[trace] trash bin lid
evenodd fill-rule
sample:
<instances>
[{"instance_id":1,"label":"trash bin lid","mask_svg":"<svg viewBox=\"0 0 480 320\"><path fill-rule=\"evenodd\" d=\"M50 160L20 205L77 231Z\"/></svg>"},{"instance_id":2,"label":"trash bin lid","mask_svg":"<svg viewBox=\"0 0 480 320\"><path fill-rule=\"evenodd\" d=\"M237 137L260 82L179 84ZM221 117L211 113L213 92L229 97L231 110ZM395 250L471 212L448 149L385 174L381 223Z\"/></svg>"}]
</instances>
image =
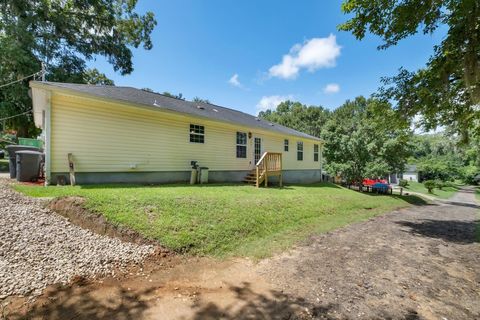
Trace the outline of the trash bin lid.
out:
<instances>
[{"instance_id":1,"label":"trash bin lid","mask_svg":"<svg viewBox=\"0 0 480 320\"><path fill-rule=\"evenodd\" d=\"M7 145L5 148L9 153L21 151L19 150L25 150L38 151L39 149L39 148L34 146L16 145Z\"/></svg>"},{"instance_id":2,"label":"trash bin lid","mask_svg":"<svg viewBox=\"0 0 480 320\"><path fill-rule=\"evenodd\" d=\"M30 150L20 150L22 151L17 151L16 154L24 154L39 155L43 155L43 153L38 151Z\"/></svg>"}]
</instances>

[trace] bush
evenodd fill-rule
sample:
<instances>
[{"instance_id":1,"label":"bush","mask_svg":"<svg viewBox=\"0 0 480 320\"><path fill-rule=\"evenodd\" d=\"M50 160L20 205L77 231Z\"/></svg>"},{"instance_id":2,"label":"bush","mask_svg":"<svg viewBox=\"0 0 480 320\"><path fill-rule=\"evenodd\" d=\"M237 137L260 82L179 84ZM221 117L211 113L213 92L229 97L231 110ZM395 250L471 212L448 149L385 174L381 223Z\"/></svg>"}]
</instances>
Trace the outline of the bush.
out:
<instances>
[{"instance_id":1,"label":"bush","mask_svg":"<svg viewBox=\"0 0 480 320\"><path fill-rule=\"evenodd\" d=\"M435 180L435 188L440 189L438 190L442 190L445 187L447 186L445 182L441 180L437 180L439 179Z\"/></svg>"},{"instance_id":2,"label":"bush","mask_svg":"<svg viewBox=\"0 0 480 320\"><path fill-rule=\"evenodd\" d=\"M402 179L400 179L399 182L399 186L404 188L408 186L409 184L408 180Z\"/></svg>"},{"instance_id":3,"label":"bush","mask_svg":"<svg viewBox=\"0 0 480 320\"><path fill-rule=\"evenodd\" d=\"M429 193L433 193L433 191L436 186L436 182L433 180L426 180L428 181L424 181L424 183L423 183L426 189L427 189Z\"/></svg>"},{"instance_id":4,"label":"bush","mask_svg":"<svg viewBox=\"0 0 480 320\"><path fill-rule=\"evenodd\" d=\"M479 173L480 175L480 168L476 166L473 165L467 166L462 169L462 181L468 184L476 184L477 180L476 182L475 178Z\"/></svg>"}]
</instances>

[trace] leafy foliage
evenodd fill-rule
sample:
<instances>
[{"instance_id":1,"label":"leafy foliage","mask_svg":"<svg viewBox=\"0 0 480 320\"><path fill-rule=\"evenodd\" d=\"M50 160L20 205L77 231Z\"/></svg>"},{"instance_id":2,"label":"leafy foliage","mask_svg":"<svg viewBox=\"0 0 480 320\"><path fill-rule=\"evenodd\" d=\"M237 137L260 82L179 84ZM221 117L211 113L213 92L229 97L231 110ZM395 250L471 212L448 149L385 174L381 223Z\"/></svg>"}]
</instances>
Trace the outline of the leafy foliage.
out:
<instances>
[{"instance_id":1,"label":"leafy foliage","mask_svg":"<svg viewBox=\"0 0 480 320\"><path fill-rule=\"evenodd\" d=\"M106 57L114 70L124 74L132 73L133 69L131 48L143 47L148 50L152 48L150 34L156 24L153 13L149 12L142 15L135 12L136 0L99 0L85 1L61 0L43 1L14 0L0 2L0 77L3 83L19 79L38 72L43 61L46 65L46 80L98 84L113 84L106 76L95 69L89 70L86 65L86 61L92 60L98 55ZM28 93L28 78L23 81L0 89L0 114L7 116L17 114L31 109L31 103ZM29 136L37 134L32 119L32 114L8 120L8 127L17 130L19 136Z\"/></svg>"},{"instance_id":2,"label":"leafy foliage","mask_svg":"<svg viewBox=\"0 0 480 320\"><path fill-rule=\"evenodd\" d=\"M198 103L203 103L210 104L211 102L207 99L203 99L199 97L194 97L192 101Z\"/></svg>"},{"instance_id":3,"label":"leafy foliage","mask_svg":"<svg viewBox=\"0 0 480 320\"><path fill-rule=\"evenodd\" d=\"M423 183L425 187L428 191L428 193L433 193L434 188L437 186L436 182L433 180L425 180L427 181L423 181L425 182Z\"/></svg>"},{"instance_id":4,"label":"leafy foliage","mask_svg":"<svg viewBox=\"0 0 480 320\"><path fill-rule=\"evenodd\" d=\"M330 115L330 111L320 106L307 106L298 102L286 101L279 104L275 111L269 110L259 112L259 117L306 133L316 137L320 137L322 129Z\"/></svg>"},{"instance_id":5,"label":"leafy foliage","mask_svg":"<svg viewBox=\"0 0 480 320\"><path fill-rule=\"evenodd\" d=\"M327 161L326 170L334 174L340 174L349 181L358 182L365 178L383 177L392 172L399 172L403 171L407 159L410 154L411 147L409 141L412 132L407 128L400 129L390 126L394 114L389 104L373 99L367 99L363 97L359 97L352 101L348 101L333 112L331 117L327 122L321 136L325 141L325 148L324 155Z\"/></svg>"},{"instance_id":6,"label":"leafy foliage","mask_svg":"<svg viewBox=\"0 0 480 320\"><path fill-rule=\"evenodd\" d=\"M185 98L184 98L182 93L177 94L179 95L172 94L169 92L165 91L164 93L163 91L163 95L169 97L181 100L185 100ZM154 90L150 91L153 92L153 91Z\"/></svg>"},{"instance_id":7,"label":"leafy foliage","mask_svg":"<svg viewBox=\"0 0 480 320\"><path fill-rule=\"evenodd\" d=\"M384 85L378 95L388 101L395 100L398 115L406 120L412 118L418 114L422 114L422 124L427 130L441 125L450 126L461 134L463 143L468 141L471 135L476 136L480 135L480 61L479 57L480 47L480 2L473 0L430 0L380 1L358 0L345 0L341 7L344 13L353 14L353 18L339 26L339 30L350 31L358 39L363 39L367 32L380 36L384 42L379 48L384 49L397 44L401 40L418 32L432 33L441 26L447 26L447 33L440 45L436 46L433 54L424 68L414 72L401 69L397 76L383 79Z\"/></svg>"},{"instance_id":8,"label":"leafy foliage","mask_svg":"<svg viewBox=\"0 0 480 320\"><path fill-rule=\"evenodd\" d=\"M446 132L447 133L418 135L413 137L413 144L414 146L413 155L409 162L418 164L416 165L422 179L427 180L431 180L452 181L456 179L461 179L468 183L474 183L474 177L480 173L480 159L479 146L476 142L472 141L468 144L458 144L459 138Z\"/></svg>"},{"instance_id":9,"label":"leafy foliage","mask_svg":"<svg viewBox=\"0 0 480 320\"><path fill-rule=\"evenodd\" d=\"M400 179L398 185L399 183L399 186L404 188L408 186L409 184L408 180L402 179Z\"/></svg>"}]
</instances>

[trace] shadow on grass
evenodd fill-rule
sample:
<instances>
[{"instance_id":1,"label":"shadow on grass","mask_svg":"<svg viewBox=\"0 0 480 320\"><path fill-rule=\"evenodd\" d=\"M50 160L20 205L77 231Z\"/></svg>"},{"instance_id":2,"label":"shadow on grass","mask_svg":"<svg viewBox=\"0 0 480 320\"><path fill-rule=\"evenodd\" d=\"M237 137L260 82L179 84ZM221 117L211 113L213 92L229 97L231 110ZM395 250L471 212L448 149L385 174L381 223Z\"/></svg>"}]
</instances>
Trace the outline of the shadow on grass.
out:
<instances>
[{"instance_id":1,"label":"shadow on grass","mask_svg":"<svg viewBox=\"0 0 480 320\"><path fill-rule=\"evenodd\" d=\"M479 242L478 235L478 225L480 220L472 221L448 220L439 220L425 219L418 222L402 221L396 222L396 223L409 228L408 232L418 236L422 236L440 239L451 242L461 244L467 244Z\"/></svg>"}]
</instances>

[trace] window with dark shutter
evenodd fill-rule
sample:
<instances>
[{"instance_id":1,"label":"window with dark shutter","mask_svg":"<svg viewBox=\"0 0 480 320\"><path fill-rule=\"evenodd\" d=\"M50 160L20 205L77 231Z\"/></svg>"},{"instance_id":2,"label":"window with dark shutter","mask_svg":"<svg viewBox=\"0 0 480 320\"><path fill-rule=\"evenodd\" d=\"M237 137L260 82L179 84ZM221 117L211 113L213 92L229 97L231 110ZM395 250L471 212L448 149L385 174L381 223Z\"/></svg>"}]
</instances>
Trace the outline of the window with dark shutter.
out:
<instances>
[{"instance_id":1,"label":"window with dark shutter","mask_svg":"<svg viewBox=\"0 0 480 320\"><path fill-rule=\"evenodd\" d=\"M314 144L314 161L317 162L319 161L319 146L318 144Z\"/></svg>"},{"instance_id":2,"label":"window with dark shutter","mask_svg":"<svg viewBox=\"0 0 480 320\"><path fill-rule=\"evenodd\" d=\"M289 151L289 141L290 140L286 139L284 141L284 151L287 152Z\"/></svg>"}]
</instances>

